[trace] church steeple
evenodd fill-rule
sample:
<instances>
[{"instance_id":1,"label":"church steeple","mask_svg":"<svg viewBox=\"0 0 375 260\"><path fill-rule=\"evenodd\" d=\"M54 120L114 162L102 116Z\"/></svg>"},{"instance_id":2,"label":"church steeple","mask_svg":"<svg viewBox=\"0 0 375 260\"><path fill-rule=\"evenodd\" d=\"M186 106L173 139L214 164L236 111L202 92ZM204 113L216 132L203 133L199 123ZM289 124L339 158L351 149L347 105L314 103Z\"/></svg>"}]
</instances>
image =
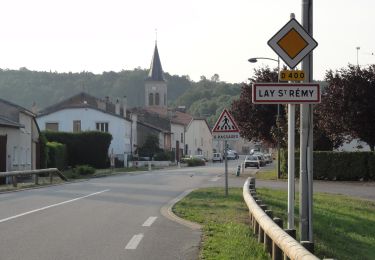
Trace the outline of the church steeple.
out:
<instances>
[{"instance_id":1,"label":"church steeple","mask_svg":"<svg viewBox=\"0 0 375 260\"><path fill-rule=\"evenodd\" d=\"M147 80L158 81L165 81L163 75L162 65L161 64L157 46L157 44L155 41L155 45L153 57L152 59L150 68Z\"/></svg>"},{"instance_id":2,"label":"church steeple","mask_svg":"<svg viewBox=\"0 0 375 260\"><path fill-rule=\"evenodd\" d=\"M163 73L157 46L156 41L154 51L149 73L145 81L145 107L153 106L162 107L167 107L167 83L164 78Z\"/></svg>"}]
</instances>

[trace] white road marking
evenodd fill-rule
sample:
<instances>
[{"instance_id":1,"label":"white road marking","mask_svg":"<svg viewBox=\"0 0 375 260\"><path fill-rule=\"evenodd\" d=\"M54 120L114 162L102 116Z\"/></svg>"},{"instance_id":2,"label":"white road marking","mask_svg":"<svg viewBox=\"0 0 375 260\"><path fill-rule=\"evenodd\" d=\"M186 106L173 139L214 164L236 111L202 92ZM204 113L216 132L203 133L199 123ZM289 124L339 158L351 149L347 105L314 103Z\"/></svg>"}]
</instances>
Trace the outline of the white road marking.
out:
<instances>
[{"instance_id":1,"label":"white road marking","mask_svg":"<svg viewBox=\"0 0 375 260\"><path fill-rule=\"evenodd\" d=\"M151 217L150 217L144 222L142 226L146 227L150 227L154 222L157 218L158 217L153 216Z\"/></svg>"},{"instance_id":2,"label":"white road marking","mask_svg":"<svg viewBox=\"0 0 375 260\"><path fill-rule=\"evenodd\" d=\"M211 179L210 180L210 181L215 182L219 180L221 178L217 176Z\"/></svg>"},{"instance_id":3,"label":"white road marking","mask_svg":"<svg viewBox=\"0 0 375 260\"><path fill-rule=\"evenodd\" d=\"M132 250L136 249L142 239L143 239L144 236L141 232L140 234L134 235L130 241L128 243L125 248L125 249L129 249Z\"/></svg>"},{"instance_id":4,"label":"white road marking","mask_svg":"<svg viewBox=\"0 0 375 260\"><path fill-rule=\"evenodd\" d=\"M6 218L0 220L0 223L8 221L14 219L30 214L40 211L48 209L54 207L69 203L82 199L99 194L105 192L109 191L109 189L105 190L93 193L80 197L66 201L61 202L56 204L54 204L37 209L19 214L17 215Z\"/></svg>"}]
</instances>

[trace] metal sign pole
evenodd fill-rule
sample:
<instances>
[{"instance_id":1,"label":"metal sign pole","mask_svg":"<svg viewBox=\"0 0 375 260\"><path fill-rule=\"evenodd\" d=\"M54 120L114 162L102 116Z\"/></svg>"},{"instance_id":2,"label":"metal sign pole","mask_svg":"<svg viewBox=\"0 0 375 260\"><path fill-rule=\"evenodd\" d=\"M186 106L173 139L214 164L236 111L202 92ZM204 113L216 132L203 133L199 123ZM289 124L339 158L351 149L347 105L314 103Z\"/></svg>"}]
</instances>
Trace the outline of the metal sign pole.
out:
<instances>
[{"instance_id":1,"label":"metal sign pole","mask_svg":"<svg viewBox=\"0 0 375 260\"><path fill-rule=\"evenodd\" d=\"M227 152L227 141L226 139L224 143L224 147L225 163L225 196L228 196L228 169Z\"/></svg>"},{"instance_id":2,"label":"metal sign pole","mask_svg":"<svg viewBox=\"0 0 375 260\"><path fill-rule=\"evenodd\" d=\"M312 160L307 158L312 155L312 126L313 124L311 115L312 113L312 105L302 104L301 107L301 121L300 150L300 237L301 241L308 241L312 242L312 168ZM307 32L312 38L312 18L313 14L312 7L312 0L302 0L302 25ZM306 74L305 82L310 82L313 80L312 67L312 52L303 59L302 68Z\"/></svg>"}]
</instances>

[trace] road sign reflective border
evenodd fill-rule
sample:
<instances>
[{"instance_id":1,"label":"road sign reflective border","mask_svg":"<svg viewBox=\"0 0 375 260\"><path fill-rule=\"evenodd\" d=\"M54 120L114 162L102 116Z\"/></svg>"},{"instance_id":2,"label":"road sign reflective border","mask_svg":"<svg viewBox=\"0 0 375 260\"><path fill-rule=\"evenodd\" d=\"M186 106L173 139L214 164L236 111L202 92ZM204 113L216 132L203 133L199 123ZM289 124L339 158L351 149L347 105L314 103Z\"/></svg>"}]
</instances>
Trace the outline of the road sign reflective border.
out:
<instances>
[{"instance_id":1,"label":"road sign reflective border","mask_svg":"<svg viewBox=\"0 0 375 260\"><path fill-rule=\"evenodd\" d=\"M305 30L302 26L297 20L293 18L286 24L268 41L268 45L272 48L287 65L292 69L301 62L304 57L309 54L312 50L316 48L318 44Z\"/></svg>"},{"instance_id":2,"label":"road sign reflective border","mask_svg":"<svg viewBox=\"0 0 375 260\"><path fill-rule=\"evenodd\" d=\"M254 83L252 87L252 99L253 103L258 104L315 104L320 103L321 99L320 87L319 84L311 83L259 83Z\"/></svg>"}]
</instances>

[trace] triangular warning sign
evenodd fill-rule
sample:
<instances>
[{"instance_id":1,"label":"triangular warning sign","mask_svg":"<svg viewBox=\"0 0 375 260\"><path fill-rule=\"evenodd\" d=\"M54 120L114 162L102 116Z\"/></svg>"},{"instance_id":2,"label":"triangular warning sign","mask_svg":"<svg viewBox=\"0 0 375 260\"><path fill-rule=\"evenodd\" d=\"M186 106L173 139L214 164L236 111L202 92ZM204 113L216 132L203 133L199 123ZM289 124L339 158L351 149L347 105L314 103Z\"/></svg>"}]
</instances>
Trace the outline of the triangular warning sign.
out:
<instances>
[{"instance_id":1,"label":"triangular warning sign","mask_svg":"<svg viewBox=\"0 0 375 260\"><path fill-rule=\"evenodd\" d=\"M239 132L239 129L233 118L229 112L225 109L224 109L216 123L212 131L214 133L230 133Z\"/></svg>"}]
</instances>

